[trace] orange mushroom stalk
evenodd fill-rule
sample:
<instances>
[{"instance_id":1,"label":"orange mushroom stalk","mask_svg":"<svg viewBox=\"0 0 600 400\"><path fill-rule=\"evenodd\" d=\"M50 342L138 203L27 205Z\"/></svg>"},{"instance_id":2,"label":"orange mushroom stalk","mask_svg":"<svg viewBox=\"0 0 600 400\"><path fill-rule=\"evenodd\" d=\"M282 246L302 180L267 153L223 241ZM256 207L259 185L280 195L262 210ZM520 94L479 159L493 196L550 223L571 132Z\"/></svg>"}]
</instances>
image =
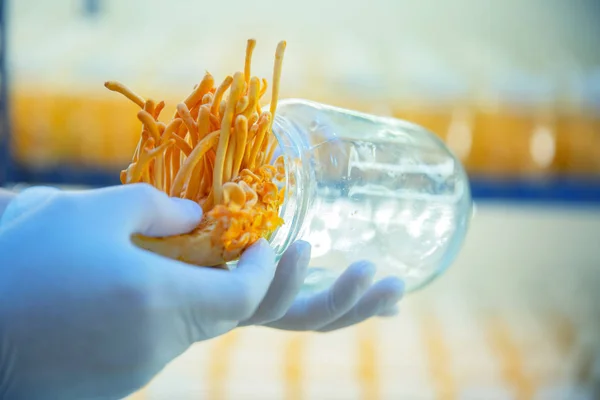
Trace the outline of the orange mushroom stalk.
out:
<instances>
[{"instance_id":1,"label":"orange mushroom stalk","mask_svg":"<svg viewBox=\"0 0 600 400\"><path fill-rule=\"evenodd\" d=\"M198 202L205 212L200 223L192 232L182 235L154 238L137 234L132 237L133 242L140 247L173 259L200 266L220 266L239 257L244 250L261 238L268 238L283 222L278 213L284 199L284 166L282 157L270 164L277 143L271 129L277 106L280 78L286 42L279 42L275 56L271 102L269 111L261 110L260 101L267 89L267 81L250 75L252 55L256 42L251 38L247 44L244 71L226 77L217 88L212 74L207 73L185 100L177 105L175 113L168 123L159 122L159 116L166 103L143 98L119 82L105 82L105 88L122 94L142 108L137 115L142 124L141 136L130 166L121 172L121 183L126 184L145 182L174 197L186 198Z\"/></svg>"}]
</instances>

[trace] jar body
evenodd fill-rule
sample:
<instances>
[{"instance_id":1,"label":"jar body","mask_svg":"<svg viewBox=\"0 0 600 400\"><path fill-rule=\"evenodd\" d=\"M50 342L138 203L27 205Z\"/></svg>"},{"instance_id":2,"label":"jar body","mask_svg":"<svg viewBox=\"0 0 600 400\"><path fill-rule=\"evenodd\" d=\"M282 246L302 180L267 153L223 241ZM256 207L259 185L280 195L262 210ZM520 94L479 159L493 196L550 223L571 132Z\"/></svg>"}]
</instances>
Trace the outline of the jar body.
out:
<instances>
[{"instance_id":1,"label":"jar body","mask_svg":"<svg viewBox=\"0 0 600 400\"><path fill-rule=\"evenodd\" d=\"M467 175L459 161L437 137L423 128L397 119L377 117L302 100L284 100L279 103L272 130L279 142L278 153L284 156L286 168L286 198L281 211L285 224L273 235L272 242L280 254L289 244L300 238L312 244L311 270L306 282L307 287L319 289L329 286L351 262L366 259L376 264L379 278L392 275L404 279L408 292L423 287L446 269L455 259L465 238L472 212L472 205Z\"/></svg>"}]
</instances>

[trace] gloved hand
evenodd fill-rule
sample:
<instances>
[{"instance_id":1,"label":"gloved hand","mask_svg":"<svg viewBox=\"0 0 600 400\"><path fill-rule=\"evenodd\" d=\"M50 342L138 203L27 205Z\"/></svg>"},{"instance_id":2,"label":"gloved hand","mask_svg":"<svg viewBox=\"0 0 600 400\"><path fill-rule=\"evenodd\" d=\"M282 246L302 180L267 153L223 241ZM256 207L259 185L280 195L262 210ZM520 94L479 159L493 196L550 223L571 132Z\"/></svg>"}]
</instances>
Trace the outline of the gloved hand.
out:
<instances>
[{"instance_id":1,"label":"gloved hand","mask_svg":"<svg viewBox=\"0 0 600 400\"><path fill-rule=\"evenodd\" d=\"M33 188L25 191L10 203L0 223L0 399L56 399L123 398L143 386L169 362L183 352L194 342L211 338L233 329L240 321L251 317L269 287L275 271L274 254L264 240L247 250L234 271L192 267L137 248L128 239L133 232L152 236L177 234L189 231L200 221L201 208L193 202L173 199L147 185L128 185L106 189L69 193L47 188Z\"/></svg>"},{"instance_id":2,"label":"gloved hand","mask_svg":"<svg viewBox=\"0 0 600 400\"><path fill-rule=\"evenodd\" d=\"M276 273L271 248L262 241L245 252L236 270L226 271L193 267L138 249L128 239L133 232L158 237L186 232L196 225L201 216L200 208L194 203L170 198L147 185L129 185L72 194L46 188L30 188L12 201L0 221L0 374L0 398L14 399L122 398L143 386L168 363L195 342L222 334L240 325L260 324L285 329L333 329L357 322L380 311L389 312L382 304L394 303L401 291L398 282L382 281L367 291L372 267L352 266L330 291L316 296L296 298L307 268L310 251L306 243L296 242L283 256Z\"/></svg>"},{"instance_id":3,"label":"gloved hand","mask_svg":"<svg viewBox=\"0 0 600 400\"><path fill-rule=\"evenodd\" d=\"M298 294L303 286L306 274L306 262L294 262L290 259L297 253L299 245L288 249L275 273L274 279L265 297L252 317L244 321L239 325L261 325L282 330L327 332L347 327L361 322L374 316L392 316L397 314L399 302L404 292L404 283L396 277L389 277L372 284L375 268L371 263L365 261L352 264L329 289L315 294Z\"/></svg>"}]
</instances>

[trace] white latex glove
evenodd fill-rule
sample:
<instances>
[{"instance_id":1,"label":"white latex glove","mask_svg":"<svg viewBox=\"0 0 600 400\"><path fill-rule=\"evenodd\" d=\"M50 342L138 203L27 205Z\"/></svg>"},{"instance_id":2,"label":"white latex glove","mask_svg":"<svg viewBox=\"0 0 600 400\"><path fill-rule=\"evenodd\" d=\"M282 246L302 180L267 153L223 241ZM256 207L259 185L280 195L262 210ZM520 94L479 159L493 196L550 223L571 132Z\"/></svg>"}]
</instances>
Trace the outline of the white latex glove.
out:
<instances>
[{"instance_id":1,"label":"white latex glove","mask_svg":"<svg viewBox=\"0 0 600 400\"><path fill-rule=\"evenodd\" d=\"M295 254L292 248L284 256L269 290L253 317L241 323L241 325L261 325L282 330L327 332L347 327L361 322L374 316L392 316L397 314L399 302L404 292L404 284L400 279L393 277L385 278L372 284L375 268L371 263L365 261L352 264L329 289L315 294L298 294L303 284L306 273L306 263L288 260Z\"/></svg>"},{"instance_id":2,"label":"white latex glove","mask_svg":"<svg viewBox=\"0 0 600 400\"><path fill-rule=\"evenodd\" d=\"M76 193L67 193L48 188L30 188L11 202L0 223L0 398L53 399L118 398L126 396L144 385L170 361L186 350L192 343L219 335L239 326L259 324L282 329L324 331L344 327L372 316L392 314L402 291L402 283L396 280L383 280L369 288L373 270L368 264L351 266L330 291L313 296L297 296L306 273L310 248L306 242L296 242L284 255L275 273L272 250L261 242L246 252L234 272L192 267L140 250L129 242L129 235L134 232L154 236L183 233L195 226L200 217L200 210L194 203L171 199L147 185L128 185L114 188Z\"/></svg>"},{"instance_id":3,"label":"white latex glove","mask_svg":"<svg viewBox=\"0 0 600 400\"><path fill-rule=\"evenodd\" d=\"M160 236L187 232L197 224L201 216L201 208L193 202L172 199L148 185L128 185L107 189L70 193L48 188L34 188L26 190L10 203L0 222L0 399L60 399L123 398L143 386L169 362L182 353L193 343L220 335L236 327L240 321L251 317L270 286L275 270L273 250L263 240L246 251L234 271L192 267L137 248L128 240L132 233Z\"/></svg>"}]
</instances>

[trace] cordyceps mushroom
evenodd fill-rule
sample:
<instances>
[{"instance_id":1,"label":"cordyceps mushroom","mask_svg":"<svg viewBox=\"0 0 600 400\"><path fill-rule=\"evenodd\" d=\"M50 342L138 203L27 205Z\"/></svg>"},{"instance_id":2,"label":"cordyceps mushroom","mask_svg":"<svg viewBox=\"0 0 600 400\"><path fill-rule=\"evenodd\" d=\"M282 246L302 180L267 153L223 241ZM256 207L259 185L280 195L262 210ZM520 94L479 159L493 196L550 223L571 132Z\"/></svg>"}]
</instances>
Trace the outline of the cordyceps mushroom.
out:
<instances>
[{"instance_id":1,"label":"cordyceps mushroom","mask_svg":"<svg viewBox=\"0 0 600 400\"><path fill-rule=\"evenodd\" d=\"M272 96L269 110L261 110L260 101L267 89L267 82L251 75L251 59L256 42L252 38L247 44L244 71L226 77L217 88L213 76L208 72L185 100L177 105L175 114L167 124L158 120L165 103L144 99L119 82L106 82L104 87L122 94L142 108L137 115L142 124L142 134L128 169L121 172L121 183L126 184L145 182L170 195L196 201L202 206L204 214L200 224L192 232L181 235L155 238L138 235L132 237L133 242L140 247L167 257L200 266L221 266L238 258L244 250L261 238L268 238L283 222L278 213L284 199L284 167L282 157L271 163L277 143L271 129L276 110L285 42L280 42L277 47L273 75Z\"/></svg>"}]
</instances>

